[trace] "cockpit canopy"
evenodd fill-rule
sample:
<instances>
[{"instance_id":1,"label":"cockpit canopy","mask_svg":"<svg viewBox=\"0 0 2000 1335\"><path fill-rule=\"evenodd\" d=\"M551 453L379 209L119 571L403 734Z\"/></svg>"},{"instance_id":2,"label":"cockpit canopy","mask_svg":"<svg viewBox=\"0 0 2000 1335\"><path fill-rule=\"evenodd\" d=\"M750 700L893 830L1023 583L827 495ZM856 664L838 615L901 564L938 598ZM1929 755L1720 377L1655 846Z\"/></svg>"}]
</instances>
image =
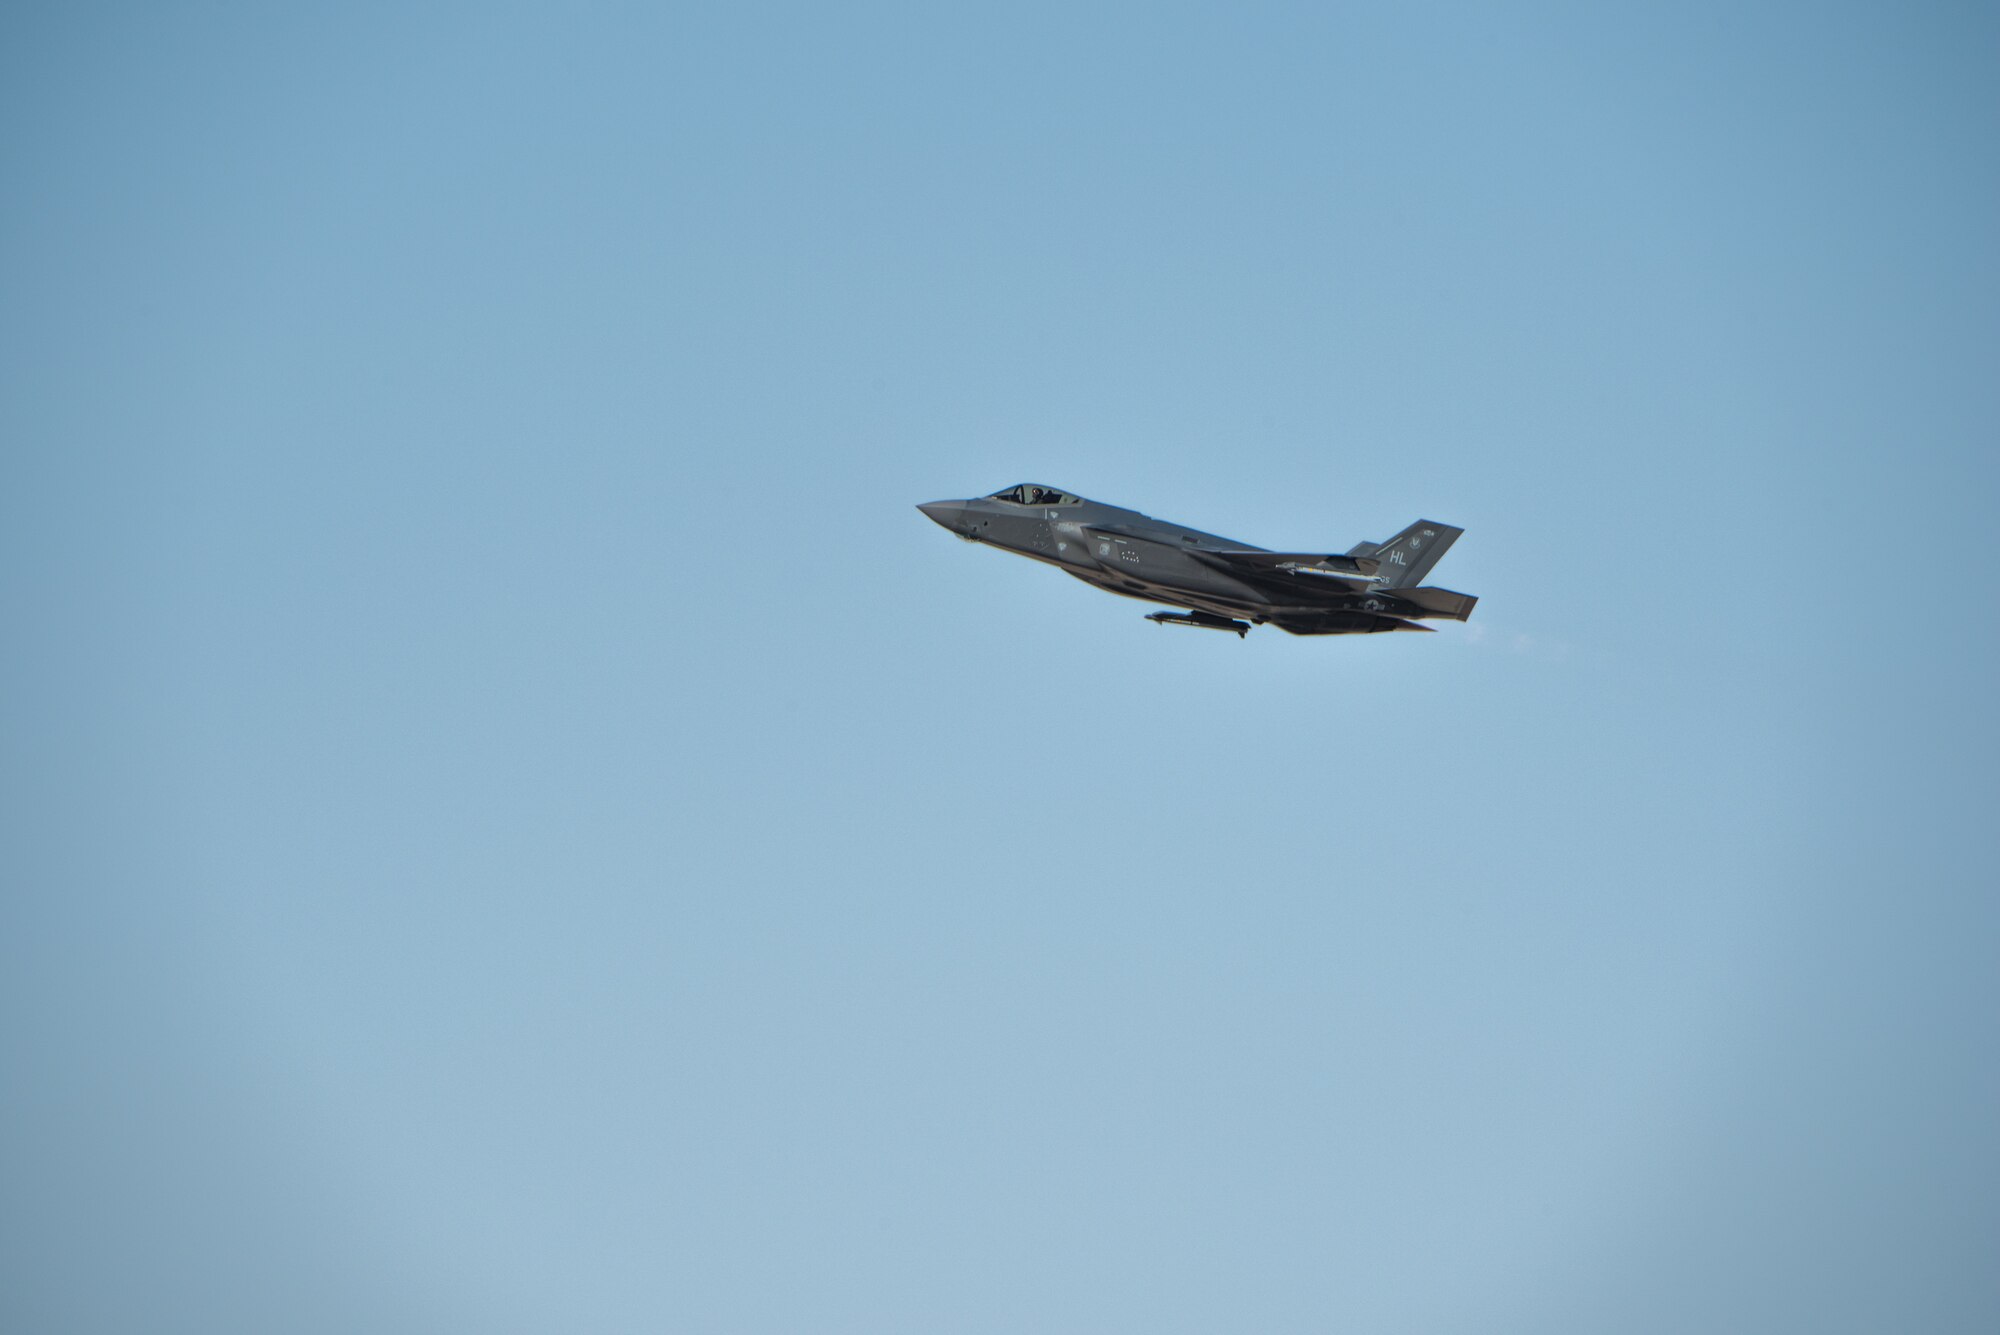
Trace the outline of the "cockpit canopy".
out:
<instances>
[{"instance_id":1,"label":"cockpit canopy","mask_svg":"<svg viewBox=\"0 0 2000 1335\"><path fill-rule=\"evenodd\" d=\"M992 494L991 498L1018 504L1033 506L1063 506L1080 504L1080 498L1052 488L1024 483Z\"/></svg>"}]
</instances>

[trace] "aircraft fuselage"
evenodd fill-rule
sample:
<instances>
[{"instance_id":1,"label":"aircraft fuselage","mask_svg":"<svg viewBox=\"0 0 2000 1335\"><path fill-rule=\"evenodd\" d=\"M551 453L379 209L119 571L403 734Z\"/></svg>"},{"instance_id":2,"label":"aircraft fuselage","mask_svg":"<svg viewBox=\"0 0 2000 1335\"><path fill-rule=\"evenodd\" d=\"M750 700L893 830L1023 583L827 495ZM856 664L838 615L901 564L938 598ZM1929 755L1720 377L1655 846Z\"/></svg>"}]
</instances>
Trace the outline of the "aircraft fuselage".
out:
<instances>
[{"instance_id":1,"label":"aircraft fuselage","mask_svg":"<svg viewBox=\"0 0 2000 1335\"><path fill-rule=\"evenodd\" d=\"M990 496L919 505L928 517L963 538L1051 564L1088 584L1121 596L1190 609L1190 618L1155 617L1161 621L1243 631L1249 627L1233 620L1240 616L1255 624L1270 622L1299 634L1363 633L1379 630L1424 630L1417 618L1468 615L1474 599L1442 590L1418 590L1419 600L1397 595L1399 573L1421 576L1460 531L1423 521L1387 544L1361 544L1346 556L1280 553L1044 487L1024 484ZM1386 558L1390 574L1376 574Z\"/></svg>"}]
</instances>

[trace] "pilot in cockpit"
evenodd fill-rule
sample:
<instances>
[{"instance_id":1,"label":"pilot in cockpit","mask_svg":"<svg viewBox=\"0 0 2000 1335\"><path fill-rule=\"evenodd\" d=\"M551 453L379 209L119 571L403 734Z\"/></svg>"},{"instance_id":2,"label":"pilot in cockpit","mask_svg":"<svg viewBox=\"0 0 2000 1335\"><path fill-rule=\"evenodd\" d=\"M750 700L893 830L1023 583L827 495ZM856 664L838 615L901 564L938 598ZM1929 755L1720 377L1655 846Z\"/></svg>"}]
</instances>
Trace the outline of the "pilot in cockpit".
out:
<instances>
[{"instance_id":1,"label":"pilot in cockpit","mask_svg":"<svg viewBox=\"0 0 2000 1335\"><path fill-rule=\"evenodd\" d=\"M1078 498L1055 489L1032 484L1020 484L1014 487L992 494L992 498L1013 503L1034 506L1052 506L1075 505L1080 503Z\"/></svg>"}]
</instances>

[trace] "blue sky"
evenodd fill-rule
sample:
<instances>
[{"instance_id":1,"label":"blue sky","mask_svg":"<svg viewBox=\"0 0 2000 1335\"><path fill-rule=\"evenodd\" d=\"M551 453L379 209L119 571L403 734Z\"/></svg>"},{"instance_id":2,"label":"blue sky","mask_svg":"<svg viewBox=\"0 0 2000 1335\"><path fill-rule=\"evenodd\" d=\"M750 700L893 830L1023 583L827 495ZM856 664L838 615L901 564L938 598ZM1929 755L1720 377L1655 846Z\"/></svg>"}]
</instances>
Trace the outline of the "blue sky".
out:
<instances>
[{"instance_id":1,"label":"blue sky","mask_svg":"<svg viewBox=\"0 0 2000 1335\"><path fill-rule=\"evenodd\" d=\"M263 8L114 6L9 15L0 47L0 440L5 442L0 842L0 1314L20 1330L966 1331L1991 1331L2000 1319L2000 982L1995 979L1992 449L2000 423L2000 23L1970 6L1051 6ZM1184 633L1050 571L950 541L913 504L1038 480L1268 546L1341 550L1425 516L1467 528L1435 581L1482 597L1473 622L1432 635L1319 640Z\"/></svg>"}]
</instances>

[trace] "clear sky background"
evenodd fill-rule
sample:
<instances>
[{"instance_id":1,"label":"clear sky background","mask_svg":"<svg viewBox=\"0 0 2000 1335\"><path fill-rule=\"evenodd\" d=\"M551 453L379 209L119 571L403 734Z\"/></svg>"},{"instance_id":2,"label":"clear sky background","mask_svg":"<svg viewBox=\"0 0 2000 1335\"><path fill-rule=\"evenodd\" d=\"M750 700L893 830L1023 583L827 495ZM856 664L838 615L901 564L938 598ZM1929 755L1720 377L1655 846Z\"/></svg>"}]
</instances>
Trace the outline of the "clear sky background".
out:
<instances>
[{"instance_id":1,"label":"clear sky background","mask_svg":"<svg viewBox=\"0 0 2000 1335\"><path fill-rule=\"evenodd\" d=\"M1993 872L2000 297L2000 18L1983 5L1455 5L51 6L0 20L0 877L0 1325L21 1332L1962 1332L2000 1331L2000 911ZM911 507L1036 480L1271 547L1343 549L1424 516L1467 528L1434 581L1482 597L1473 622L1433 635L1314 640L1172 629L1053 571L954 541Z\"/></svg>"}]
</instances>

